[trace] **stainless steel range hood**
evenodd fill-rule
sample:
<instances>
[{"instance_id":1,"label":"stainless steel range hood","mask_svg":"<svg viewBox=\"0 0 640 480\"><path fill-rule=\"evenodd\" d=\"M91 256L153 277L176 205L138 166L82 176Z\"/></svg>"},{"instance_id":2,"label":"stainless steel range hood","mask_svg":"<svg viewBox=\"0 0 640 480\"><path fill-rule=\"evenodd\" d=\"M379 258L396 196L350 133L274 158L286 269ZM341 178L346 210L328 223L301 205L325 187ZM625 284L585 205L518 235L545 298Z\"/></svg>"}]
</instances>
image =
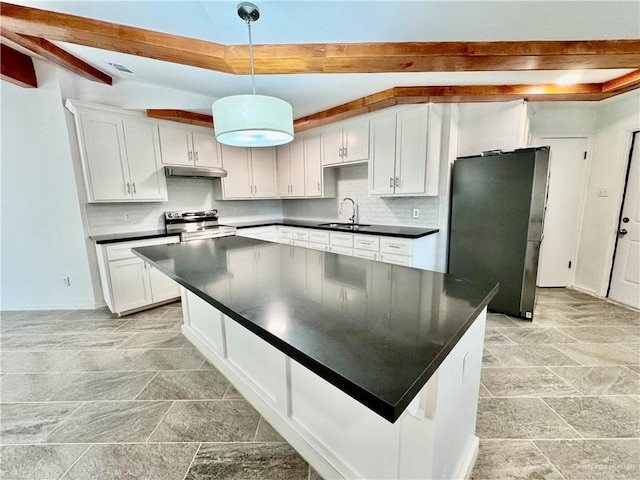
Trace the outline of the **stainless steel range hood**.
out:
<instances>
[{"instance_id":1,"label":"stainless steel range hood","mask_svg":"<svg viewBox=\"0 0 640 480\"><path fill-rule=\"evenodd\" d=\"M227 176L227 172L223 169L219 167L184 166L165 166L165 175L168 177L188 177L211 178L219 178Z\"/></svg>"}]
</instances>

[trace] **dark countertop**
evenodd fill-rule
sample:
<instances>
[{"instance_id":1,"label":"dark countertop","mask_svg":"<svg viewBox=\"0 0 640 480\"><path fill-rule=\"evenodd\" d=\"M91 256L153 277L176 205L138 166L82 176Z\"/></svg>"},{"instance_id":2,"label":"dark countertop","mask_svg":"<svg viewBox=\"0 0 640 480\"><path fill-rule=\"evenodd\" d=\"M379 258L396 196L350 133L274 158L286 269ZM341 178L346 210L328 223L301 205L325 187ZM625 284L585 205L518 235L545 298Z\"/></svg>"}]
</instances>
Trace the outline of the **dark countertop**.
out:
<instances>
[{"instance_id":1,"label":"dark countertop","mask_svg":"<svg viewBox=\"0 0 640 480\"><path fill-rule=\"evenodd\" d=\"M497 291L497 285L473 283L440 273L241 237L225 237L185 243L134 248L133 252L165 273L192 292L295 360L389 421L394 422L429 379Z\"/></svg>"},{"instance_id":2,"label":"dark countertop","mask_svg":"<svg viewBox=\"0 0 640 480\"><path fill-rule=\"evenodd\" d=\"M160 230L155 230L140 232L133 232L98 235L93 235L88 237L97 244L113 243L127 241L139 240L171 236L179 236L179 234L174 233L168 234L165 229Z\"/></svg>"},{"instance_id":3,"label":"dark countertop","mask_svg":"<svg viewBox=\"0 0 640 480\"><path fill-rule=\"evenodd\" d=\"M233 226L239 229L246 228L277 225L343 232L348 232L362 234L379 235L408 238L412 239L419 238L436 233L440 230L437 229L400 226L374 225L363 226L355 230L344 228L338 229L320 225L322 223L331 223L328 221L315 221L292 219L283 219L279 220L268 220L248 222L222 222L221 225Z\"/></svg>"}]
</instances>

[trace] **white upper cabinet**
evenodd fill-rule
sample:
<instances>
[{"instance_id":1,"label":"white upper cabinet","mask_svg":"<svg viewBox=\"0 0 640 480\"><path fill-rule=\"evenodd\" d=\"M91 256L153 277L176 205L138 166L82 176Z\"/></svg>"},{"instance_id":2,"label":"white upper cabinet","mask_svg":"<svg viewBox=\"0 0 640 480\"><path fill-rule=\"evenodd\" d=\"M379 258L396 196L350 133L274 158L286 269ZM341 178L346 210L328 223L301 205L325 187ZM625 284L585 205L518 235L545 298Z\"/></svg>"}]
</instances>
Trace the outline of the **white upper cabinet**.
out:
<instances>
[{"instance_id":1,"label":"white upper cabinet","mask_svg":"<svg viewBox=\"0 0 640 480\"><path fill-rule=\"evenodd\" d=\"M323 195L323 175L321 149L321 138L319 134L305 135L304 142L305 196L310 197L335 196L335 179L332 185L326 185L325 195Z\"/></svg>"},{"instance_id":2,"label":"white upper cabinet","mask_svg":"<svg viewBox=\"0 0 640 480\"><path fill-rule=\"evenodd\" d=\"M505 102L470 104L460 104L459 109L458 157L479 155L484 151L495 150L509 151L530 146L530 114L525 100L517 100L510 102Z\"/></svg>"},{"instance_id":3,"label":"white upper cabinet","mask_svg":"<svg viewBox=\"0 0 640 480\"><path fill-rule=\"evenodd\" d=\"M438 195L440 153L441 149L442 117L443 106L431 104L412 107L391 113L383 114L371 119L371 159L369 169L369 193L373 195L396 196Z\"/></svg>"},{"instance_id":4,"label":"white upper cabinet","mask_svg":"<svg viewBox=\"0 0 640 480\"><path fill-rule=\"evenodd\" d=\"M290 143L277 147L278 194L282 197L305 197L305 169L304 138L297 137Z\"/></svg>"},{"instance_id":5,"label":"white upper cabinet","mask_svg":"<svg viewBox=\"0 0 640 480\"><path fill-rule=\"evenodd\" d=\"M161 163L159 138L157 125L140 116L118 113L116 109L75 102L67 101L67 108L74 114L80 149L84 178L89 203L112 202L164 201L168 199L165 179Z\"/></svg>"},{"instance_id":6,"label":"white upper cabinet","mask_svg":"<svg viewBox=\"0 0 640 480\"><path fill-rule=\"evenodd\" d=\"M222 178L221 190L217 188L217 183L213 184L216 191L216 197L224 200L231 199L278 198L276 171L276 151L274 147L252 148L233 147L221 145L222 166L227 172L227 176Z\"/></svg>"},{"instance_id":7,"label":"white upper cabinet","mask_svg":"<svg viewBox=\"0 0 640 480\"><path fill-rule=\"evenodd\" d=\"M221 162L219 147L212 132L205 128L201 129L197 127L187 128L162 124L159 128L162 154L162 164L168 165L221 167Z\"/></svg>"},{"instance_id":8,"label":"white upper cabinet","mask_svg":"<svg viewBox=\"0 0 640 480\"><path fill-rule=\"evenodd\" d=\"M349 162L354 162L365 161L369 159L369 121L353 121L325 129L321 134L322 144L322 165L334 165Z\"/></svg>"}]
</instances>

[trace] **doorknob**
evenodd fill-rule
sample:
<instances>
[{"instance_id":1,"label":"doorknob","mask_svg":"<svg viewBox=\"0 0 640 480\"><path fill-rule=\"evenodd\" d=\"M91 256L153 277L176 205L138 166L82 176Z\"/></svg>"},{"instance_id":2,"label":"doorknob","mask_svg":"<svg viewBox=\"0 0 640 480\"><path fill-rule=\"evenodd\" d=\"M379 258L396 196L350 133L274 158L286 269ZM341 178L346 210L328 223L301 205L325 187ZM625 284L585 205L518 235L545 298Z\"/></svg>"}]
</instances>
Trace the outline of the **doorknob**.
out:
<instances>
[{"instance_id":1,"label":"doorknob","mask_svg":"<svg viewBox=\"0 0 640 480\"><path fill-rule=\"evenodd\" d=\"M618 234L621 235L625 235L629 232L626 229L622 228L618 230Z\"/></svg>"},{"instance_id":2,"label":"doorknob","mask_svg":"<svg viewBox=\"0 0 640 480\"><path fill-rule=\"evenodd\" d=\"M623 217L622 221L623 223L627 223L629 222L629 218L627 217Z\"/></svg>"}]
</instances>

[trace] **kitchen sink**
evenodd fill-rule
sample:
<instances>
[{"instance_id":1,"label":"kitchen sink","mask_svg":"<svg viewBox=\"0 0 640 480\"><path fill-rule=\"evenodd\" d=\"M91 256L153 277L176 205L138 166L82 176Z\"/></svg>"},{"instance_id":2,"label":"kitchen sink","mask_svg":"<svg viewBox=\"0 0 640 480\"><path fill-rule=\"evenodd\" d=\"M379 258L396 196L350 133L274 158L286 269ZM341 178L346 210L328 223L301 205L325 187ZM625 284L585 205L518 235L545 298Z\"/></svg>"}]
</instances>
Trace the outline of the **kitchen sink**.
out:
<instances>
[{"instance_id":1,"label":"kitchen sink","mask_svg":"<svg viewBox=\"0 0 640 480\"><path fill-rule=\"evenodd\" d=\"M331 228L347 230L357 230L363 227L369 227L369 224L361 224L343 223L334 222L330 223L322 223L317 225L319 226Z\"/></svg>"}]
</instances>

